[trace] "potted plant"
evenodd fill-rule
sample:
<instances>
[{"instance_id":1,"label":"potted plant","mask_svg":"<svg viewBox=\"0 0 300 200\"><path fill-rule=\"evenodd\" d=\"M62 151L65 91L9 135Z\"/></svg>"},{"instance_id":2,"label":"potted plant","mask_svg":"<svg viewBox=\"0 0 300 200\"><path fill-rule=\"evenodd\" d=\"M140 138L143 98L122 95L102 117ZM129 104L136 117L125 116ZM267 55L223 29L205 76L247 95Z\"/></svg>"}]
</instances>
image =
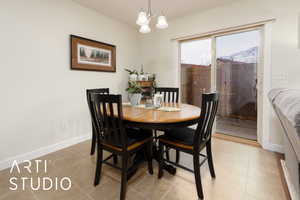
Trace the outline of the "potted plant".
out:
<instances>
[{"instance_id":1,"label":"potted plant","mask_svg":"<svg viewBox=\"0 0 300 200\"><path fill-rule=\"evenodd\" d=\"M136 81L130 81L128 82L129 86L126 90L128 92L129 96L129 100L132 106L139 105L141 100L142 94L141 94L143 91L141 87L140 87Z\"/></svg>"},{"instance_id":2,"label":"potted plant","mask_svg":"<svg viewBox=\"0 0 300 200\"><path fill-rule=\"evenodd\" d=\"M138 75L138 74L137 70L132 70L125 68L125 72L126 70L129 74L129 80L132 81L137 81Z\"/></svg>"}]
</instances>

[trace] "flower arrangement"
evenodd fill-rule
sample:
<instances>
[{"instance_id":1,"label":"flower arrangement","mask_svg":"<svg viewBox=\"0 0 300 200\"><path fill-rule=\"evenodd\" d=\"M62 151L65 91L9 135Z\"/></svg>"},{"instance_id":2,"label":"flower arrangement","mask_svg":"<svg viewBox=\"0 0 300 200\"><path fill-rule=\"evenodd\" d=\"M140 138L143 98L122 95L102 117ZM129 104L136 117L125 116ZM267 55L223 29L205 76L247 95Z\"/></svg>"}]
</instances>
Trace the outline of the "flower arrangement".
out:
<instances>
[{"instance_id":1,"label":"flower arrangement","mask_svg":"<svg viewBox=\"0 0 300 200\"><path fill-rule=\"evenodd\" d=\"M143 90L139 84L135 81L129 81L128 84L128 88L126 90L128 93L133 94L142 93L143 91Z\"/></svg>"},{"instance_id":2,"label":"flower arrangement","mask_svg":"<svg viewBox=\"0 0 300 200\"><path fill-rule=\"evenodd\" d=\"M136 105L140 104L140 102L141 98L152 97L155 85L156 85L155 80L155 74L145 73L144 72L143 67L142 65L140 72L134 69L130 69L126 68L125 69L129 74L128 88L126 88L131 105Z\"/></svg>"}]
</instances>

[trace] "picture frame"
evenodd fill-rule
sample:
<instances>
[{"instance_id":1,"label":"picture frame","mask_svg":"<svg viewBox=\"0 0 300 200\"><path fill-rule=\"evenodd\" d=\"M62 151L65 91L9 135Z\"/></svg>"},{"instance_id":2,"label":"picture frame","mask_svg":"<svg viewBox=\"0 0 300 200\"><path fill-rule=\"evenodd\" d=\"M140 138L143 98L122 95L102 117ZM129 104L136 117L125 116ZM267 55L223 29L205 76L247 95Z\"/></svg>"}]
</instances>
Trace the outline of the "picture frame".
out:
<instances>
[{"instance_id":1,"label":"picture frame","mask_svg":"<svg viewBox=\"0 0 300 200\"><path fill-rule=\"evenodd\" d=\"M298 14L298 47L300 50L300 11Z\"/></svg>"},{"instance_id":2,"label":"picture frame","mask_svg":"<svg viewBox=\"0 0 300 200\"><path fill-rule=\"evenodd\" d=\"M76 70L86 70L95 71L112 72L116 72L116 46L114 45L101 42L89 39L74 35L70 35L71 51L71 69Z\"/></svg>"}]
</instances>

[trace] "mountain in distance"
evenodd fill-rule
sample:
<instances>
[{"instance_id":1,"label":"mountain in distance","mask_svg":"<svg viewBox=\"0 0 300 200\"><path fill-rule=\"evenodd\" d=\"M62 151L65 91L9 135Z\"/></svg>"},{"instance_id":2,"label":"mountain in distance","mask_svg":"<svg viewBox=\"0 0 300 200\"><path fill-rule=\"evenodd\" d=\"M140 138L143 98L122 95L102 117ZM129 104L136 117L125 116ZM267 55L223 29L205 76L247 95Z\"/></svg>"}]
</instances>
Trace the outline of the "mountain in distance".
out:
<instances>
[{"instance_id":1,"label":"mountain in distance","mask_svg":"<svg viewBox=\"0 0 300 200\"><path fill-rule=\"evenodd\" d=\"M229 56L226 56L220 57L221 59L230 60L238 62L251 63L257 63L258 55L258 47L253 47L246 50L235 53Z\"/></svg>"}]
</instances>

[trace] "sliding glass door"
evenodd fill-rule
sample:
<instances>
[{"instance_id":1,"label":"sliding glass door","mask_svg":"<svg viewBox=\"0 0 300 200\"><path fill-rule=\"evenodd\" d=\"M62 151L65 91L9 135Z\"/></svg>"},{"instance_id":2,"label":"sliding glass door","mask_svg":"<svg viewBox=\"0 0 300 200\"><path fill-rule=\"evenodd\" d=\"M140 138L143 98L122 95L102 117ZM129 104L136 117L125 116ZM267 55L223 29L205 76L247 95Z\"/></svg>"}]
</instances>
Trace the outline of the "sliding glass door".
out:
<instances>
[{"instance_id":1,"label":"sliding glass door","mask_svg":"<svg viewBox=\"0 0 300 200\"><path fill-rule=\"evenodd\" d=\"M187 41L181 43L181 86L182 102L191 104L201 106L201 96L204 91L217 90L220 95L220 100L216 123L216 132L249 139L253 140L257 140L257 68L260 58L261 31L258 29L212 36L210 38Z\"/></svg>"},{"instance_id":2,"label":"sliding glass door","mask_svg":"<svg viewBox=\"0 0 300 200\"><path fill-rule=\"evenodd\" d=\"M257 82L257 66L259 58L260 36L260 31L256 30L233 34L216 37L216 65L217 69L216 76L216 85L217 90L220 94L220 102L217 116L216 131L222 133L254 140L257 140L257 90L256 86Z\"/></svg>"}]
</instances>

